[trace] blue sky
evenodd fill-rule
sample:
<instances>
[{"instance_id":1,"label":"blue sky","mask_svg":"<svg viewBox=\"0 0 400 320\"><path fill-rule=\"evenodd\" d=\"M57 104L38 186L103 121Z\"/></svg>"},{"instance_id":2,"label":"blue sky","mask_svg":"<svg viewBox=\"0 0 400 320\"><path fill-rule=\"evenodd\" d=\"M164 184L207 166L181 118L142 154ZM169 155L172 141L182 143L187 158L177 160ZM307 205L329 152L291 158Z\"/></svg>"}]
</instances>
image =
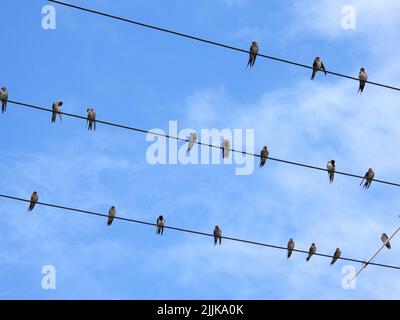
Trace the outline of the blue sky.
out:
<instances>
[{"instance_id":1,"label":"blue sky","mask_svg":"<svg viewBox=\"0 0 400 320\"><path fill-rule=\"evenodd\" d=\"M400 181L398 167L400 130L397 92L369 85L362 96L357 95L357 82L318 74L314 82L309 81L309 70L258 58L253 71L246 70L247 55L57 6L57 30L43 30L41 9L48 1L7 1L3 3L2 25L3 35L1 85L8 87L10 99L50 107L53 101L63 100L63 111L85 115L87 106L95 107L97 118L147 129L158 128L167 131L169 121L177 120L179 129L254 129L256 153L265 143L270 148L270 156L322 166L330 159L336 159L337 169L362 175L371 166L380 180ZM331 186L325 173L270 162L261 170L256 166L253 175L235 176L235 165L149 165L145 154L150 144L144 135L99 125L96 132L85 132L84 122L64 117L62 124L51 125L49 114L9 104L6 114L1 116L0 165L1 193L29 198L33 190L38 190L41 201L107 213L110 206L115 204L118 215L153 222L161 212L169 225L211 232L215 224L220 224L224 235L283 245L293 236L297 248L306 249L315 241L319 252L332 254L339 246L344 256L366 259L380 246L380 232L392 233L399 224L397 188L374 183L367 192L362 191L357 180L338 175ZM287 262L284 252L224 241L221 247L213 248L211 239L166 230L162 238L156 236L153 228L117 221L108 229L105 219L39 207L27 215L25 204L1 200L0 299L83 299L399 299L400 295L399 271L374 267L368 268L359 276L355 290L343 290L341 269L348 264L339 260L332 268L326 259L315 257L307 264L304 255L296 254ZM374 1L321 1L317 7L313 1L209 0L134 1L70 1L74 3L247 49L253 39L258 41L261 53L311 64L315 56L320 56L329 70L357 75L360 67L365 67L372 81L395 85L399 83L398 37L400 4L396 0ZM400 265L400 241L394 238L391 251L383 250L376 262ZM341 28L343 5L354 5L357 13L356 29L347 31ZM41 289L43 265L53 265L56 269L57 289Z\"/></svg>"}]
</instances>

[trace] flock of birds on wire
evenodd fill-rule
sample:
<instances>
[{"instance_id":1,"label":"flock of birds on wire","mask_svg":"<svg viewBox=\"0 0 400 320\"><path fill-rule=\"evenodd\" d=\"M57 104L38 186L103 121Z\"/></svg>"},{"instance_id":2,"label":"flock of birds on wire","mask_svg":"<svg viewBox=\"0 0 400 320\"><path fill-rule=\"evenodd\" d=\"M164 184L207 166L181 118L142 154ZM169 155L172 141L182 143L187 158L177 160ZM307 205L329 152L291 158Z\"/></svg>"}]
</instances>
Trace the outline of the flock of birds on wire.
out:
<instances>
[{"instance_id":1,"label":"flock of birds on wire","mask_svg":"<svg viewBox=\"0 0 400 320\"><path fill-rule=\"evenodd\" d=\"M96 113L94 108L87 108L87 130L96 130ZM259 49L257 41L253 41L250 48L249 59L246 68L254 66ZM311 80L314 80L318 71L322 71L326 74L326 69L319 56L314 59ZM61 108L63 101L55 101L52 106L52 115L51 122L55 123L58 114L61 123L62 121ZM363 189L368 189L375 175L373 169L369 168L360 184L360 187L364 181ZM359 74L359 87L358 92L362 93L365 87L366 82L368 78L365 68L361 68ZM336 167L335 160L329 160L327 164L327 170L330 183L334 182L334 175ZM6 112L8 96L8 92L7 88L3 87L0 92L0 98L2 105L2 113ZM164 231L165 220L162 214L157 218L156 225L156 233L161 236ZM222 155L223 159L229 158L230 146L230 142L227 138L222 140ZM218 244L221 245L222 237L222 231L218 224L214 229L213 233L214 237L214 246ZM260 168L264 166L269 155L269 150L265 145L260 152ZM31 196L28 212L32 211L39 198L38 192L34 191ZM189 152L197 141L197 133L193 132L190 134L187 152ZM107 225L111 226L116 214L116 208L113 206L109 209ZM294 239L290 238L287 244L287 258L290 258L295 247ZM307 263L317 250L315 243L312 243L307 255L306 259ZM380 238L388 249L392 248L386 233L382 233ZM336 247L331 263L332 266L341 256L341 250Z\"/></svg>"}]
</instances>

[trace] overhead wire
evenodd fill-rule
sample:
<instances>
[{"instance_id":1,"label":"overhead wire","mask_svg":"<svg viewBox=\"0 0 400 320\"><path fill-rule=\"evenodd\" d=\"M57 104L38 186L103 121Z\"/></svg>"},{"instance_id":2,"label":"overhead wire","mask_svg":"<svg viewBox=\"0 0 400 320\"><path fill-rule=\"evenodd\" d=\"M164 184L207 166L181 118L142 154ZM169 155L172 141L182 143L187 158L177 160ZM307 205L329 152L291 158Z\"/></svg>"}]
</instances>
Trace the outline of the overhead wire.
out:
<instances>
[{"instance_id":1,"label":"overhead wire","mask_svg":"<svg viewBox=\"0 0 400 320\"><path fill-rule=\"evenodd\" d=\"M79 213L108 218L108 215L99 212L91 211L65 206L50 203L40 202L39 201L35 204L37 205L70 211ZM235 237L221 236L221 239L248 244L265 247L287 251L286 247L277 245L238 238ZM214 234L189 229L165 225L164 228L180 232L188 233L208 237L214 237ZM141 220L133 219L119 216L115 216L114 219L132 223L140 224L144 225L157 227L157 224ZM5 194L0 194L1 199L2 198L21 202L30 203L30 200L18 197ZM400 266L391 265L371 262L367 264L380 267L400 270ZM360 263L365 265L366 261L357 259L342 257L337 258L344 261ZM333 259L333 255L325 254L316 252L312 255ZM296 252L304 254L308 254L308 251L304 250L297 249L293 249L293 252Z\"/></svg>"},{"instance_id":2,"label":"overhead wire","mask_svg":"<svg viewBox=\"0 0 400 320\"><path fill-rule=\"evenodd\" d=\"M104 125L116 127L132 131L153 135L184 142L189 142L189 139L181 138L162 133L130 126L124 125L102 120L97 120L96 118L96 123L104 124ZM310 165L298 162L281 159L267 156L267 159L273 161L286 164L315 170L329 172L326 168ZM53 112L53 110L39 106L13 100L8 99L7 101L12 104L47 112ZM340 175L346 176L359 179L364 179L364 176L335 170L335 174ZM232 148L230 151L241 154L255 157L256 158L261 158L262 155L240 150L236 150ZM384 180L376 179L375 178L371 180L377 183L400 187L400 183L392 182ZM75 114L63 112L58 112L61 114L66 116L83 120L87 121L87 117ZM211 144L198 141L193 142L201 146L205 146L211 148L221 149L224 147Z\"/></svg>"},{"instance_id":3,"label":"overhead wire","mask_svg":"<svg viewBox=\"0 0 400 320\"><path fill-rule=\"evenodd\" d=\"M193 40L212 45L232 50L249 54L251 50L247 50L222 43L202 38L156 26L130 19L91 9L56 0L47 0L50 2L58 4L67 7L90 13L114 19L133 24L143 27L163 32ZM259 53L258 52L257 56L268 59L309 69L313 69L312 66L307 65L293 61L272 56ZM360 80L356 77L355 77L340 73L327 70L326 69L326 73L332 75L357 81ZM400 88L376 82L368 81L364 82L377 86L382 87L393 90L400 91Z\"/></svg>"}]
</instances>

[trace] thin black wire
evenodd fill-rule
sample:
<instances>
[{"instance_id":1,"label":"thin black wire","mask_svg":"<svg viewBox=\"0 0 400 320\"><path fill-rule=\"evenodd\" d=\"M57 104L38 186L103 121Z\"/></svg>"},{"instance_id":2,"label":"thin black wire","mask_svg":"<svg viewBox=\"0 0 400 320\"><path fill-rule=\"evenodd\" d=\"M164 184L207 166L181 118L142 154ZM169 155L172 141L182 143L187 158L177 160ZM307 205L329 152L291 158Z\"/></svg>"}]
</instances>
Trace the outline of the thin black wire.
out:
<instances>
[{"instance_id":1,"label":"thin black wire","mask_svg":"<svg viewBox=\"0 0 400 320\"><path fill-rule=\"evenodd\" d=\"M56 3L64 6L111 18L148 28L168 33L186 38L221 47L232 50L249 54L249 50L247 50L217 42L174 31L148 24L143 23L133 20L121 17L98 11L55 0L47 0L50 2ZM310 69L314 68L311 66L292 61L279 58L263 54L258 53L257 55L261 57L305 68ZM335 72L326 70L326 73L337 76L353 80L359 81L358 78ZM375 82L365 81L370 84L394 90L400 91L400 88L395 87Z\"/></svg>"},{"instance_id":2,"label":"thin black wire","mask_svg":"<svg viewBox=\"0 0 400 320\"><path fill-rule=\"evenodd\" d=\"M90 211L64 206L40 202L35 203L39 205L81 213L90 215L103 217L108 218L108 215L97 212ZM222 239L238 242L254 245L283 250L287 251L287 247L280 246L259 242L237 238L231 237L221 236ZM170 226L165 225L164 228L176 231L194 234L204 236L211 237L215 236L212 234L193 230ZM128 222L150 226L157 226L157 224L139 220L122 217L115 216L114 219L116 219ZM30 203L30 200L13 196L2 194L0 194L0 197L12 200ZM400 266L396 266L371 262L367 264L387 268L396 269L400 270ZM367 261L350 258L340 257L339 259L346 261L360 263L364 265ZM324 254L320 253L316 253L313 255L332 259L334 257L332 255ZM298 253L308 254L308 251L297 249L293 249L294 252L300 252Z\"/></svg>"},{"instance_id":3,"label":"thin black wire","mask_svg":"<svg viewBox=\"0 0 400 320\"><path fill-rule=\"evenodd\" d=\"M129 130L153 135L165 137L169 139L173 139L178 141L189 142L189 139L185 139L165 134L142 129L110 122L101 120L96 120L96 123L106 124L105 125L117 127ZM269 160L287 164L316 170L328 172L329 171L325 168L309 165L297 162L280 159L278 158L268 157ZM50 109L41 107L21 102L10 100L7 102L14 104L43 111L50 112L54 112ZM364 179L364 176L339 171L335 171L335 174L347 176L355 178ZM261 158L261 155L239 150L230 149L230 151L238 153L245 155L249 155L257 158ZM400 187L400 183L391 182L383 180L373 179L372 181L379 183ZM88 120L86 117L70 113L60 112L60 114L67 116L84 120ZM195 143L199 145L218 149L222 149L222 146L219 146L196 141Z\"/></svg>"}]
</instances>

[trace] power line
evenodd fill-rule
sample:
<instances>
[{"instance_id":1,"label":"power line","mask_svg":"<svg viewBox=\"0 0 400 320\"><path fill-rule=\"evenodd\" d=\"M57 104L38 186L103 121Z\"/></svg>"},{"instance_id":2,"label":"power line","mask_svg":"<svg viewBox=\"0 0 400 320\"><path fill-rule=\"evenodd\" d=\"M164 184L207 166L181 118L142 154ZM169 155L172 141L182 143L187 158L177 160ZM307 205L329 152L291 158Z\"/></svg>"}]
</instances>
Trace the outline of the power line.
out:
<instances>
[{"instance_id":1,"label":"power line","mask_svg":"<svg viewBox=\"0 0 400 320\"><path fill-rule=\"evenodd\" d=\"M91 13L122 21L159 31L190 39L193 40L221 47L232 50L249 54L249 50L247 50L232 46L218 42L213 41L183 33L163 28L148 24L133 20L110 14L79 6L59 1L53 0L48 0L48 1L72 8ZM313 67L308 65L303 64L293 61L258 53L257 55L264 58L309 69L313 69ZM326 73L336 76L358 81L360 80L358 78L335 72L326 70ZM365 81L370 84L398 91L400 91L400 88L387 85L375 82Z\"/></svg>"},{"instance_id":2,"label":"power line","mask_svg":"<svg viewBox=\"0 0 400 320\"><path fill-rule=\"evenodd\" d=\"M71 211L101 217L108 218L107 214L79 209L70 207L47 203L42 202L38 202L35 204L69 211ZM286 247L259 242L238 238L223 236L220 237L223 239L238 242L254 245L287 251ZM210 237L214 237L213 234L182 228L170 226L165 225L164 228L176 231L194 234L202 236ZM157 224L139 220L116 216L113 218L116 219L128 222L150 226L157 226ZM0 197L12 200L23 202L30 203L30 200L18 197L2 194L0 194ZM395 269L400 270L400 266L389 265L371 262L367 265L372 265L387 268ZM365 265L365 261L351 258L339 257L339 259L346 261L360 263ZM313 255L332 259L334 256L326 254L320 253L316 253ZM293 249L294 252L300 252L298 253L308 254L308 251L297 249Z\"/></svg>"},{"instance_id":3,"label":"power line","mask_svg":"<svg viewBox=\"0 0 400 320\"><path fill-rule=\"evenodd\" d=\"M189 142L189 139L185 139L161 133L119 124L101 120L96 120L96 123L99 123L128 130L149 134L159 136L179 141ZM314 166L292 161L276 158L271 157L267 157L268 160L274 161L291 165L296 166L302 167L315 170L328 172L329 171L325 168ZM26 103L10 100L8 100L9 103L43 111L50 112L54 112L50 109ZM351 177L359 179L364 179L364 176L339 171L335 171L335 174L340 175ZM229 150L233 152L251 156L258 158L261 158L261 155L239 150L231 149ZM397 183L383 180L373 179L372 181L379 183L400 187L400 183ZM59 112L60 114L78 119L87 120L86 117L74 114L63 112ZM214 145L197 141L194 143L199 145L218 149L222 149L222 146Z\"/></svg>"}]
</instances>

